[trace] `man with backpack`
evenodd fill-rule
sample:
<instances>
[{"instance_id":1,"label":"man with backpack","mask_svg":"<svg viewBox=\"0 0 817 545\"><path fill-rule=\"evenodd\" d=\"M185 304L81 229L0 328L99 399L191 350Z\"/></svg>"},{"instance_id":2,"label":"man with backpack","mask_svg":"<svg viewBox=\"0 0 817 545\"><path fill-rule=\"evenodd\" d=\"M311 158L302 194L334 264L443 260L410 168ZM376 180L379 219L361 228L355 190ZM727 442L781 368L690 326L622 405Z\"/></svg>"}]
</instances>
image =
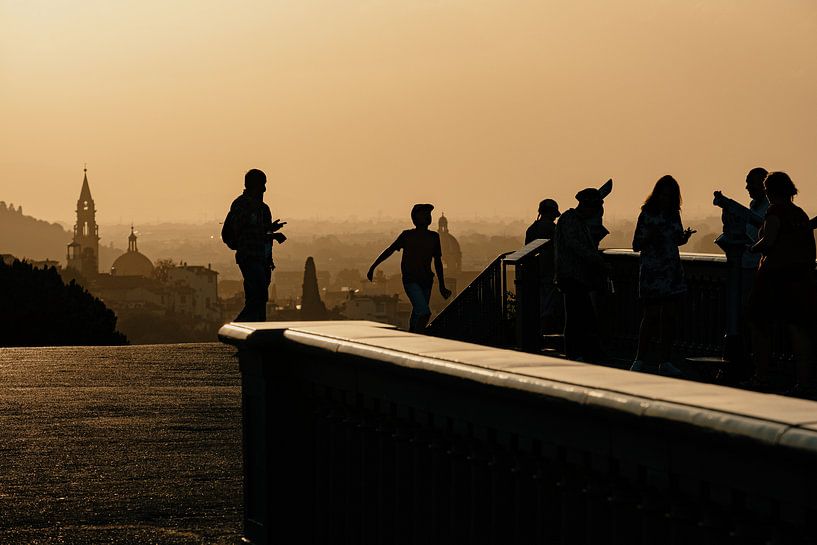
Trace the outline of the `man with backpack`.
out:
<instances>
[{"instance_id":1,"label":"man with backpack","mask_svg":"<svg viewBox=\"0 0 817 545\"><path fill-rule=\"evenodd\" d=\"M266 175L262 170L252 169L245 174L245 191L233 201L222 228L222 239L228 247L236 252L235 259L242 273L245 296L245 306L234 321L266 321L266 306L271 275L274 265L272 257L272 248L273 242L283 243L287 238L279 231L286 223L279 220L272 221L270 209L263 201L263 196L266 189Z\"/></svg>"}]
</instances>

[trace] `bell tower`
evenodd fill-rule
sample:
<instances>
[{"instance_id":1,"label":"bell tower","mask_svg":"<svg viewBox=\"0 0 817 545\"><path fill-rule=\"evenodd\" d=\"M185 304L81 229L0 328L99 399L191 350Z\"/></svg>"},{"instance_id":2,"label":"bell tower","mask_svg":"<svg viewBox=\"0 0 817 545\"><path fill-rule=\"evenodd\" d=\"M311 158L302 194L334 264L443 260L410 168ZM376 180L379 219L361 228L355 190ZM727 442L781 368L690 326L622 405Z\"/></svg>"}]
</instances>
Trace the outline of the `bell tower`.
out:
<instances>
[{"instance_id":1,"label":"bell tower","mask_svg":"<svg viewBox=\"0 0 817 545\"><path fill-rule=\"evenodd\" d=\"M95 204L91 194L87 177L87 168L84 168L84 177L76 211L77 219L74 227L73 240L68 246L67 264L81 273L84 277L93 277L97 275L99 270L99 245L98 226L95 219Z\"/></svg>"}]
</instances>

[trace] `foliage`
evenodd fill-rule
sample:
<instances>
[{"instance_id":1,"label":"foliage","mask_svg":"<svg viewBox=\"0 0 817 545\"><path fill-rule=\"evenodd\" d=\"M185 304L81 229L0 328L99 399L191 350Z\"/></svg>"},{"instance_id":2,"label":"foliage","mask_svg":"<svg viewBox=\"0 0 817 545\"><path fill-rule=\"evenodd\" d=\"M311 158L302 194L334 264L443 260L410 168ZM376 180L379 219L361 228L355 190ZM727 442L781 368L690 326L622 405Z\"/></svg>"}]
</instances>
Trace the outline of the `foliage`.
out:
<instances>
[{"instance_id":1,"label":"foliage","mask_svg":"<svg viewBox=\"0 0 817 545\"><path fill-rule=\"evenodd\" d=\"M170 270L176 267L176 265L172 259L160 259L156 261L155 266L153 272L153 277L161 282L166 282L168 279Z\"/></svg>"},{"instance_id":2,"label":"foliage","mask_svg":"<svg viewBox=\"0 0 817 545\"><path fill-rule=\"evenodd\" d=\"M0 346L106 345L127 344L127 338L116 329L116 316L102 301L94 297L73 280L66 285L55 268L39 269L16 259L10 266L0 263Z\"/></svg>"}]
</instances>

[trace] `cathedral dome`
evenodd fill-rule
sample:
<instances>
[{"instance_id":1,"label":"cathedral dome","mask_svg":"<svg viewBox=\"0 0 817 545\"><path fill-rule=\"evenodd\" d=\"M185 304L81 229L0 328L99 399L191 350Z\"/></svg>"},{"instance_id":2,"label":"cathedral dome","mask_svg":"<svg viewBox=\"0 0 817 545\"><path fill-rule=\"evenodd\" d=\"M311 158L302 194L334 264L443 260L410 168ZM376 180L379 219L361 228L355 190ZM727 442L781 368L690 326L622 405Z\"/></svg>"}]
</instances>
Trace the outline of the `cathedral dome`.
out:
<instances>
[{"instance_id":1,"label":"cathedral dome","mask_svg":"<svg viewBox=\"0 0 817 545\"><path fill-rule=\"evenodd\" d=\"M448 219L443 215L439 218L438 225L438 232L440 236L440 240L442 253L442 259L444 267L449 273L458 273L461 271L462 257L460 246L456 238L450 234L448 227Z\"/></svg>"},{"instance_id":2,"label":"cathedral dome","mask_svg":"<svg viewBox=\"0 0 817 545\"><path fill-rule=\"evenodd\" d=\"M129 239L129 244L128 251L115 260L111 269L111 275L118 276L134 276L151 277L154 271L154 267L150 259L138 251L136 243L137 238L132 227Z\"/></svg>"}]
</instances>

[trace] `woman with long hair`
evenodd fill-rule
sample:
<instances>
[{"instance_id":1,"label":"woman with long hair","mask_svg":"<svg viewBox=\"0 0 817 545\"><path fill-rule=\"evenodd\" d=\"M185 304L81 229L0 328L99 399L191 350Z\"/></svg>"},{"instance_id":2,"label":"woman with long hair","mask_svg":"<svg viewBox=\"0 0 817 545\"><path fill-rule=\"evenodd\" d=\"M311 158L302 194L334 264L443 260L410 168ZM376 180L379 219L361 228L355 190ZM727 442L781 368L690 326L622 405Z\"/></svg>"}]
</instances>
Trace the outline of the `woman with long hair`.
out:
<instances>
[{"instance_id":1,"label":"woman with long hair","mask_svg":"<svg viewBox=\"0 0 817 545\"><path fill-rule=\"evenodd\" d=\"M659 373L669 376L679 376L683 373L670 362L679 310L679 299L687 290L678 247L686 244L695 231L683 227L680 214L682 199L678 182L668 174L659 179L644 203L637 224L632 245L634 251L640 252L639 295L643 305L643 314L640 326L636 356L630 368L631 371L644 371L644 355L656 328L660 333Z\"/></svg>"},{"instance_id":2,"label":"woman with long hair","mask_svg":"<svg viewBox=\"0 0 817 545\"><path fill-rule=\"evenodd\" d=\"M753 336L753 359L756 374L743 386L759 390L770 390L768 372L771 355L771 332L773 324L778 323L785 326L795 354L797 382L789 394L813 398L816 392L812 382L813 348L811 336L815 323L814 310L817 306L817 289L814 278L816 249L809 218L803 210L794 204L793 199L799 191L785 172L772 172L767 175L764 185L770 204L757 242L751 250L762 254L749 301L749 310Z\"/></svg>"}]
</instances>

